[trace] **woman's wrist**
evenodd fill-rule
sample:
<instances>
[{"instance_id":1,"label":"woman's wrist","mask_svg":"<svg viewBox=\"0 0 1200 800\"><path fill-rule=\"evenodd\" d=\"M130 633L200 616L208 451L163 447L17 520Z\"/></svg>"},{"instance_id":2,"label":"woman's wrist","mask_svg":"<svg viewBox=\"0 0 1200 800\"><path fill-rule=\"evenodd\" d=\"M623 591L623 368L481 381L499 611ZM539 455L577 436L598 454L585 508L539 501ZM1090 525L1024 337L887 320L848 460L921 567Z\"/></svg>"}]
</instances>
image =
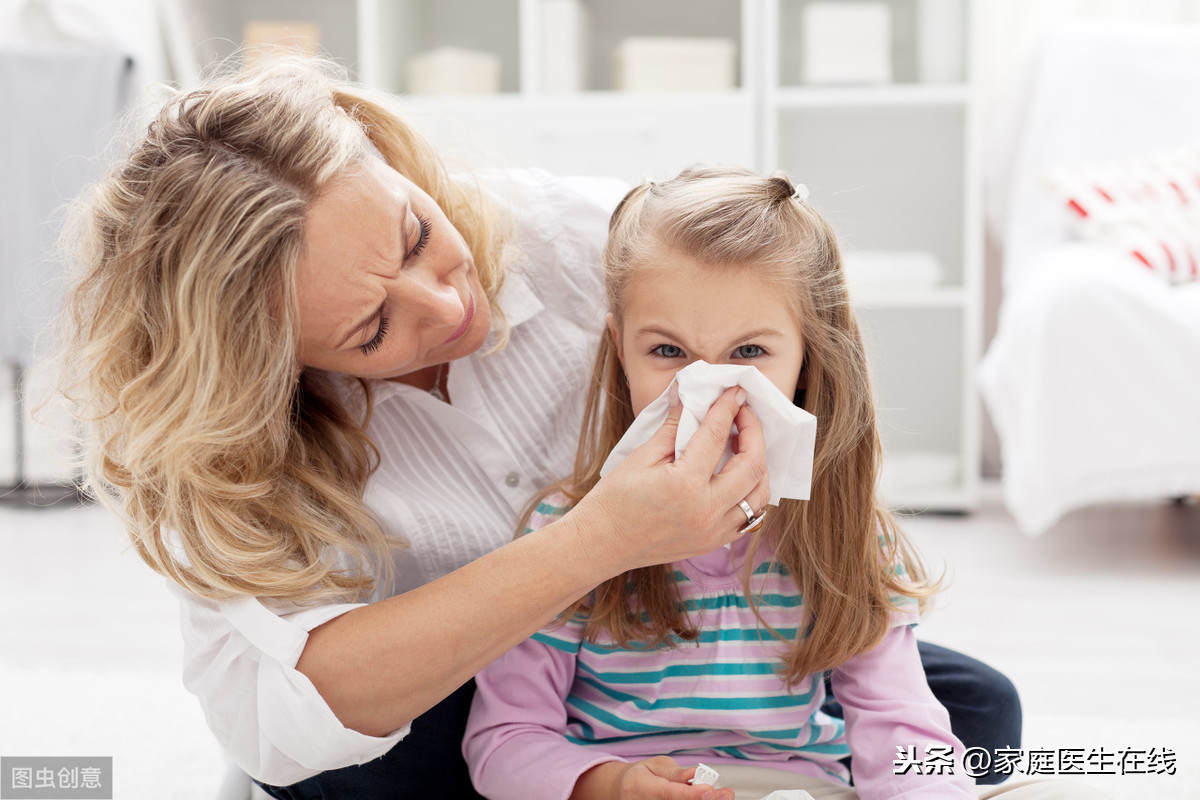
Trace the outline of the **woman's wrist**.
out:
<instances>
[{"instance_id":1,"label":"woman's wrist","mask_svg":"<svg viewBox=\"0 0 1200 800\"><path fill-rule=\"evenodd\" d=\"M620 531L617 526L622 523L600 503L585 497L580 503L554 524L556 537L569 540L574 559L595 579L588 591L604 581L640 565L630 562L630 552L620 546Z\"/></svg>"}]
</instances>

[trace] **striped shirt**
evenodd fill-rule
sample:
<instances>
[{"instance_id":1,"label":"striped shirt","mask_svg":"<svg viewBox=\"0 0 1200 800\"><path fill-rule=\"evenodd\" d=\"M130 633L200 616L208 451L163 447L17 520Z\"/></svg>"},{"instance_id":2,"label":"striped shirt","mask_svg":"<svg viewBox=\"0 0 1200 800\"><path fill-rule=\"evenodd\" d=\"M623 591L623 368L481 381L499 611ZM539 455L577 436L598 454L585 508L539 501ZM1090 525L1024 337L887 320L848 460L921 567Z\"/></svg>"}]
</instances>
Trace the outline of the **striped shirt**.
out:
<instances>
[{"instance_id":1,"label":"striped shirt","mask_svg":"<svg viewBox=\"0 0 1200 800\"><path fill-rule=\"evenodd\" d=\"M752 566L749 589L763 620L757 618L741 582L748 538L674 566L674 581L690 620L700 632L698 640L654 647L635 642L623 649L604 636L593 642L584 639L581 619L546 627L477 675L477 694L463 747L478 790L492 799L568 798L580 774L601 762L669 755L682 764L758 763L843 784L850 778L841 761L855 747L855 783L865 797L894 796L912 788L899 785L912 778L892 775L891 760L898 744L938 742L962 749L950 732L948 716L928 690L910 628L917 622L917 604L910 598L894 598L890 632L876 649L855 657L834 671L835 690L843 680L846 723L820 711L826 696L823 674L811 675L789 690L780 673L782 655L795 643L804 603L789 569L765 556ZM529 530L544 527L567 511L559 495L543 502L529 523ZM925 779L922 797L959 797L969 780L959 775L940 787Z\"/></svg>"},{"instance_id":2,"label":"striped shirt","mask_svg":"<svg viewBox=\"0 0 1200 800\"><path fill-rule=\"evenodd\" d=\"M757 616L742 583L741 572L749 539L743 538L730 547L677 564L673 574L679 597L691 623L700 633L698 640L654 648L637 643L622 649L605 637L595 643L584 639L581 619L542 629L532 639L574 656L577 674L566 702L569 718L565 738L575 743L645 753L689 754L701 758L718 755L763 762L786 761L800 756L818 765L832 777L845 782L849 775L839 760L851 754L844 738L844 722L820 711L825 695L823 674L810 675L789 690L780 672L781 659L796 641L803 602L794 579L784 564L761 558L750 575L749 594L758 608ZM567 511L559 497L542 503L530 521L529 530L545 527ZM894 615L897 623L915 622L915 602L908 600L905 613Z\"/></svg>"}]
</instances>

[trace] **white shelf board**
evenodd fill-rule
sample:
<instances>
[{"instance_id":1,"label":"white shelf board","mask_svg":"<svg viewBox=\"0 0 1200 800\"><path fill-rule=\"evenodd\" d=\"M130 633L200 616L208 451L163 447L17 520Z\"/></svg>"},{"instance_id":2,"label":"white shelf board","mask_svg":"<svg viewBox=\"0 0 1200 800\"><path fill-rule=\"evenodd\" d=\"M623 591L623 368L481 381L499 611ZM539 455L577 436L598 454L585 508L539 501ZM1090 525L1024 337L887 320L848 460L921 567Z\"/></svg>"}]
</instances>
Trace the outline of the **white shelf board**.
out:
<instances>
[{"instance_id":1,"label":"white shelf board","mask_svg":"<svg viewBox=\"0 0 1200 800\"><path fill-rule=\"evenodd\" d=\"M881 286L875 287L865 285L856 287L851 285L849 289L852 304L856 307L866 309L886 309L963 308L967 300L966 291L960 286L948 286L919 289L899 289Z\"/></svg>"},{"instance_id":2,"label":"white shelf board","mask_svg":"<svg viewBox=\"0 0 1200 800\"><path fill-rule=\"evenodd\" d=\"M942 512L965 513L974 510L977 506L977 493L962 485L931 485L926 487L906 487L902 490L895 490L887 494L881 494L882 500L887 507L898 511L918 513L925 512Z\"/></svg>"},{"instance_id":3,"label":"white shelf board","mask_svg":"<svg viewBox=\"0 0 1200 800\"><path fill-rule=\"evenodd\" d=\"M960 84L891 84L879 86L847 86L843 87L809 86L796 86L778 87L772 92L770 100L781 110L811 108L878 108L901 107L957 106L966 104L970 96L969 88Z\"/></svg>"}]
</instances>

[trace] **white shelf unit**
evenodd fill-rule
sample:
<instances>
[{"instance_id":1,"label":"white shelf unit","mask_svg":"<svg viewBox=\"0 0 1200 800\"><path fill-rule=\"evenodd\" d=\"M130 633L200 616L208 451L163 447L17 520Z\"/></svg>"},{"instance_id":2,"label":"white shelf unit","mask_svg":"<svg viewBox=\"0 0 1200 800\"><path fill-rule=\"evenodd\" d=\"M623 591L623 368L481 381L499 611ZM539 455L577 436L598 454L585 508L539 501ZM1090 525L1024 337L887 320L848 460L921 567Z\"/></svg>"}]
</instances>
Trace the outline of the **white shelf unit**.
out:
<instances>
[{"instance_id":1,"label":"white shelf unit","mask_svg":"<svg viewBox=\"0 0 1200 800\"><path fill-rule=\"evenodd\" d=\"M562 48L567 37L544 28L549 6L573 0L202 0L215 36L231 41L218 54L230 53L249 19L316 21L324 48L360 80L403 96L410 113L457 166L538 166L563 175L608 175L630 181L665 177L696 161L742 164L764 172L782 169L810 189L810 200L832 220L846 250L932 252L944 275L933 285L854 287L852 295L870 346L885 447L884 497L896 508L967 512L979 495L979 409L973 385L981 331L982 226L976 102L970 79L975 0L884 0L892 20L892 81L883 85L814 86L804 82L800 48L808 0L577 0L571 10L584 16L579 57L580 90L561 91L559 76L542 73L545 47ZM612 56L628 36L729 37L738 45L735 86L720 91L639 93L616 90ZM413 56L444 45L492 52L500 61L499 93L484 95L421 95L410 92L406 66ZM962 74L932 82L918 80L923 11L948 4L963 21L949 31L964 55Z\"/></svg>"},{"instance_id":2,"label":"white shelf unit","mask_svg":"<svg viewBox=\"0 0 1200 800\"><path fill-rule=\"evenodd\" d=\"M878 259L893 251L931 253L941 267L940 279L907 286L898 281L852 287L852 296L870 353L884 447L883 497L893 506L913 510L969 511L978 503L980 415L973 373L980 348L983 239L976 100L971 81L975 12L973 0L958 0L952 32L958 39L939 43L959 50L960 75L939 75L939 82L920 81L919 24L934 7L925 0L886 0L892 23L891 82L873 85L826 86L805 84L802 55L792 43L803 40L803 28L812 0L764 0L760 18L765 54L758 129L761 167L782 169L808 186L811 201L831 219L845 252L868 251ZM931 0L943 10L955 0Z\"/></svg>"}]
</instances>

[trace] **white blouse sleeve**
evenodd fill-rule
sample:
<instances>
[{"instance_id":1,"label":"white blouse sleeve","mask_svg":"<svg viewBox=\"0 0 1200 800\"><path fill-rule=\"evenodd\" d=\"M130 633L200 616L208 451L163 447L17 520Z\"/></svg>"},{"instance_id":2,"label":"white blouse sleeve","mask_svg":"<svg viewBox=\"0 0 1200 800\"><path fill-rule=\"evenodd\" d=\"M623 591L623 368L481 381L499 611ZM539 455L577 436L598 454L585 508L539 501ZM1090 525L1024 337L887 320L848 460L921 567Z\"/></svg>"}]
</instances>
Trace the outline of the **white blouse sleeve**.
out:
<instances>
[{"instance_id":1,"label":"white blouse sleeve","mask_svg":"<svg viewBox=\"0 0 1200 800\"><path fill-rule=\"evenodd\" d=\"M228 755L250 776L269 785L286 786L324 771L362 763L385 754L409 732L407 725L386 737L372 737L344 727L306 676L294 669L311 629L359 605L355 604L327 605L278 615L253 597L220 603L195 596L167 581L181 602L181 625L184 644L184 685L199 698L211 730Z\"/></svg>"}]
</instances>

